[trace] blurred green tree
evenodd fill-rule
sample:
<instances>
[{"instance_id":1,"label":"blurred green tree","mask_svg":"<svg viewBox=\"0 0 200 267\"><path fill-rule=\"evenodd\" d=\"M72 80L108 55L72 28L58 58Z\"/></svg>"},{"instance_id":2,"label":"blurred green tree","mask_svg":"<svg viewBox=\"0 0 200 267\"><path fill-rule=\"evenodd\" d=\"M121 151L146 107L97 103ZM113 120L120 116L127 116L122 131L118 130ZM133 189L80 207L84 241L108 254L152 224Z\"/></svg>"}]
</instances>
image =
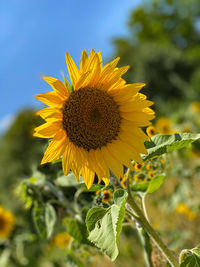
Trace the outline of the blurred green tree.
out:
<instances>
[{"instance_id":1,"label":"blurred green tree","mask_svg":"<svg viewBox=\"0 0 200 267\"><path fill-rule=\"evenodd\" d=\"M13 184L17 185L18 180L30 175L31 175L31 169L34 165L38 165L42 157L43 147L47 140L32 137L33 128L41 124L41 119L35 115L33 109L27 109L20 112L16 117L14 121L11 126L6 133L1 136L0 143L0 188L4 189L0 195L0 203L4 203L7 199L8 193L12 188ZM8 202L4 204L8 206Z\"/></svg>"},{"instance_id":2,"label":"blurred green tree","mask_svg":"<svg viewBox=\"0 0 200 267\"><path fill-rule=\"evenodd\" d=\"M129 35L125 38L118 38L114 40L115 54L121 57L120 63L123 65L130 64L132 67L125 77L128 82L148 82L144 91L147 95L160 103L158 100L163 99L163 102L167 100L193 100L198 97L200 90L199 82L200 64L200 0L184 0L180 1L174 0L152 0L150 1L145 1L137 8L132 11L130 15L128 24L129 30Z\"/></svg>"}]
</instances>

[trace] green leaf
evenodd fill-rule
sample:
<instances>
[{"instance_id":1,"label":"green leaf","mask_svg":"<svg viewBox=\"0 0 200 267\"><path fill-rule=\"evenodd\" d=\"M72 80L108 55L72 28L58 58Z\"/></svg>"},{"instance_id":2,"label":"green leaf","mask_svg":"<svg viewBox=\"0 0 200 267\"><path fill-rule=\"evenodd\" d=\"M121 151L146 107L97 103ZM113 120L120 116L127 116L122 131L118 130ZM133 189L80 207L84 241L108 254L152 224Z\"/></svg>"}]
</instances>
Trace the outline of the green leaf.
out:
<instances>
[{"instance_id":1,"label":"green leaf","mask_svg":"<svg viewBox=\"0 0 200 267\"><path fill-rule=\"evenodd\" d=\"M77 219L69 219L67 225L67 233L73 237L74 239L80 243L86 244L90 244L90 242L88 240L88 232L86 227L84 223Z\"/></svg>"},{"instance_id":2,"label":"green leaf","mask_svg":"<svg viewBox=\"0 0 200 267\"><path fill-rule=\"evenodd\" d=\"M56 221L56 214L55 210L52 205L51 206L48 202L45 207L45 222L46 226L47 238L50 238L53 232Z\"/></svg>"},{"instance_id":3,"label":"green leaf","mask_svg":"<svg viewBox=\"0 0 200 267\"><path fill-rule=\"evenodd\" d=\"M73 86L71 86L71 85L67 80L64 75L65 74L62 74L64 79L64 83L66 86L69 92L70 93L74 91Z\"/></svg>"},{"instance_id":4,"label":"green leaf","mask_svg":"<svg viewBox=\"0 0 200 267\"><path fill-rule=\"evenodd\" d=\"M169 152L179 149L180 149L189 145L193 142L199 139L200 139L200 134L184 133L179 133L181 134L163 135L159 134L155 136L152 137L150 142L145 142L145 146L148 152L148 155L143 155L143 160L148 160Z\"/></svg>"},{"instance_id":5,"label":"green leaf","mask_svg":"<svg viewBox=\"0 0 200 267\"><path fill-rule=\"evenodd\" d=\"M120 233L122 228L122 223L124 219L125 211L125 206L126 200L128 196L127 192L121 189L114 192L114 204L107 209L96 207L89 210L86 219L86 223L89 233L88 239L110 257L113 262L119 253L117 245L119 240Z\"/></svg>"},{"instance_id":6,"label":"green leaf","mask_svg":"<svg viewBox=\"0 0 200 267\"><path fill-rule=\"evenodd\" d=\"M55 180L55 184L58 186L63 187L80 186L82 184L84 184L84 182L82 178L83 177L80 177L80 181L78 183L77 181L74 174L71 172L66 176L61 176Z\"/></svg>"},{"instance_id":7,"label":"green leaf","mask_svg":"<svg viewBox=\"0 0 200 267\"><path fill-rule=\"evenodd\" d=\"M181 252L180 257L180 267L200 267L200 246L198 246L190 250L186 250L186 249Z\"/></svg>"},{"instance_id":8,"label":"green leaf","mask_svg":"<svg viewBox=\"0 0 200 267\"><path fill-rule=\"evenodd\" d=\"M163 183L165 178L165 175L163 174L161 175L155 176L149 183L148 189L147 189L146 193L149 194L150 194L158 190Z\"/></svg>"},{"instance_id":9,"label":"green leaf","mask_svg":"<svg viewBox=\"0 0 200 267\"><path fill-rule=\"evenodd\" d=\"M33 212L33 218L36 229L39 235L42 239L45 239L47 235L46 229L45 216L45 206L44 204L40 204L36 202L34 205Z\"/></svg>"},{"instance_id":10,"label":"green leaf","mask_svg":"<svg viewBox=\"0 0 200 267\"><path fill-rule=\"evenodd\" d=\"M144 182L142 183L134 183L134 184L130 186L132 191L141 192L146 192L147 188L148 190L149 182Z\"/></svg>"},{"instance_id":11,"label":"green leaf","mask_svg":"<svg viewBox=\"0 0 200 267\"><path fill-rule=\"evenodd\" d=\"M37 201L34 205L33 212L33 218L36 229L39 235L42 239L46 239L50 237L53 231L54 226L56 221L56 213L54 209L51 205L47 203L48 204L37 203Z\"/></svg>"}]
</instances>

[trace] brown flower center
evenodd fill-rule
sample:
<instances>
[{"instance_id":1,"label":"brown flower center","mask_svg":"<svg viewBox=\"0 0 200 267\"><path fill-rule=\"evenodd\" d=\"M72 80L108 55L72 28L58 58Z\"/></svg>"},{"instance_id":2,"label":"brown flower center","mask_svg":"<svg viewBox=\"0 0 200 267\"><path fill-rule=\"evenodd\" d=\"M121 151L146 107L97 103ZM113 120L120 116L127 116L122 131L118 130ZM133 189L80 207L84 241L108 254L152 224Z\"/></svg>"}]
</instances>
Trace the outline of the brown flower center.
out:
<instances>
[{"instance_id":1,"label":"brown flower center","mask_svg":"<svg viewBox=\"0 0 200 267\"><path fill-rule=\"evenodd\" d=\"M71 93L64 106L63 111L63 126L66 132L68 137L73 144L79 147L81 147L88 151L91 149L97 149L102 147L116 139L118 135L120 128L120 124L121 120L119 108L111 96L107 93L98 89L96 89L85 87Z\"/></svg>"},{"instance_id":2,"label":"brown flower center","mask_svg":"<svg viewBox=\"0 0 200 267\"><path fill-rule=\"evenodd\" d=\"M0 230L3 230L5 228L6 222L4 218L0 217Z\"/></svg>"}]
</instances>

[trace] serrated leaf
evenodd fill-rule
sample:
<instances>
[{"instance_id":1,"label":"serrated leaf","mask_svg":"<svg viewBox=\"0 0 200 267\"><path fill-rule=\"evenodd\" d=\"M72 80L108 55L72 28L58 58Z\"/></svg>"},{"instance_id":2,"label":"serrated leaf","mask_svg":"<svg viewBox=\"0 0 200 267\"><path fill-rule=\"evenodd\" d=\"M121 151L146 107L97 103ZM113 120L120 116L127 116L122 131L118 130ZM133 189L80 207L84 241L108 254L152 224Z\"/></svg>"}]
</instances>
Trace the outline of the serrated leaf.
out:
<instances>
[{"instance_id":1,"label":"serrated leaf","mask_svg":"<svg viewBox=\"0 0 200 267\"><path fill-rule=\"evenodd\" d=\"M190 250L183 250L180 255L181 261L180 267L200 267L200 246L198 246Z\"/></svg>"},{"instance_id":2,"label":"serrated leaf","mask_svg":"<svg viewBox=\"0 0 200 267\"><path fill-rule=\"evenodd\" d=\"M160 175L153 177L153 178L149 183L148 188L146 192L148 194L150 194L158 190L163 183L165 178L165 175L163 174L161 175Z\"/></svg>"},{"instance_id":3,"label":"serrated leaf","mask_svg":"<svg viewBox=\"0 0 200 267\"><path fill-rule=\"evenodd\" d=\"M50 238L53 232L56 221L56 214L55 210L52 205L51 206L48 202L45 207L45 216L46 232L47 238Z\"/></svg>"},{"instance_id":4,"label":"serrated leaf","mask_svg":"<svg viewBox=\"0 0 200 267\"><path fill-rule=\"evenodd\" d=\"M86 227L85 224L77 219L69 219L67 225L67 233L73 237L74 239L80 243L87 244L89 244L88 237L88 232Z\"/></svg>"},{"instance_id":5,"label":"serrated leaf","mask_svg":"<svg viewBox=\"0 0 200 267\"><path fill-rule=\"evenodd\" d=\"M180 149L189 145L200 138L200 134L186 133L179 133L181 134L176 133L178 134L167 135L163 135L159 134L157 135L152 137L150 142L145 141L145 146L148 152L148 155L143 155L143 160L148 160L169 152L179 149Z\"/></svg>"},{"instance_id":6,"label":"serrated leaf","mask_svg":"<svg viewBox=\"0 0 200 267\"><path fill-rule=\"evenodd\" d=\"M98 207L93 208L89 210L86 219L86 223L89 233L88 239L110 257L113 262L118 254L118 247L117 247L121 230L122 228L122 223L124 219L125 210L125 206L126 200L128 196L127 192L121 189L114 192L114 204L107 209L105 209Z\"/></svg>"}]
</instances>

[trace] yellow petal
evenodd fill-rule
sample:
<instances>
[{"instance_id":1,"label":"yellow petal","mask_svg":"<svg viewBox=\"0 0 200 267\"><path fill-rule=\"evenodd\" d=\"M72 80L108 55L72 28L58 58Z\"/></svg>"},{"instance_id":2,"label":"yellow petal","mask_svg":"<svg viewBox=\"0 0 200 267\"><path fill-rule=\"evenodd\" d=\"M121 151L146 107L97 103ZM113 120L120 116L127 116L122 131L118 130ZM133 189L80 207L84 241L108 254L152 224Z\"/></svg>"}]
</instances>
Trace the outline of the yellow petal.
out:
<instances>
[{"instance_id":1,"label":"yellow petal","mask_svg":"<svg viewBox=\"0 0 200 267\"><path fill-rule=\"evenodd\" d=\"M123 165L109 152L106 146L105 146L101 148L102 152L102 154L106 163L107 167L108 166L118 179L121 179L119 178L123 177Z\"/></svg>"},{"instance_id":2,"label":"yellow petal","mask_svg":"<svg viewBox=\"0 0 200 267\"><path fill-rule=\"evenodd\" d=\"M46 138L50 138L54 137L59 130L62 129L62 125L60 121L54 121L54 120L49 122L42 124L44 125L40 125L40 126L35 128L34 131L35 131L33 135L37 137Z\"/></svg>"},{"instance_id":3,"label":"yellow petal","mask_svg":"<svg viewBox=\"0 0 200 267\"><path fill-rule=\"evenodd\" d=\"M47 105L51 107L55 107L62 108L64 104L64 100L60 98L60 97L56 92L52 91L50 92L49 92L37 95L36 97L35 95L35 98Z\"/></svg>"},{"instance_id":4,"label":"yellow petal","mask_svg":"<svg viewBox=\"0 0 200 267\"><path fill-rule=\"evenodd\" d=\"M45 152L44 156L42 160L41 164L45 164L45 163L54 161L58 159L62 156L63 153L67 143L66 134L63 130L58 131L50 143L46 151Z\"/></svg>"},{"instance_id":5,"label":"yellow petal","mask_svg":"<svg viewBox=\"0 0 200 267\"><path fill-rule=\"evenodd\" d=\"M38 115L42 117L42 118L46 120L49 119L53 119L62 120L63 116L62 112L59 109L48 107L46 108L45 108L36 112L36 115Z\"/></svg>"},{"instance_id":6,"label":"yellow petal","mask_svg":"<svg viewBox=\"0 0 200 267\"><path fill-rule=\"evenodd\" d=\"M145 154L147 154L147 151L141 139L138 138L134 136L129 132L128 131L124 131L121 129L118 137L124 142L128 144L133 147L134 151L134 152L138 152L136 154L140 153Z\"/></svg>"},{"instance_id":7,"label":"yellow petal","mask_svg":"<svg viewBox=\"0 0 200 267\"><path fill-rule=\"evenodd\" d=\"M152 120L155 116L152 114L148 114L145 112L139 111L136 111L132 112L120 112L122 118L123 118L130 121L135 122L135 125L137 125L141 127L143 127L147 126L151 124L152 123L148 121Z\"/></svg>"},{"instance_id":8,"label":"yellow petal","mask_svg":"<svg viewBox=\"0 0 200 267\"><path fill-rule=\"evenodd\" d=\"M81 173L83 178L86 185L88 189L90 189L94 181L95 175L95 173L87 167L85 165L83 168L82 166Z\"/></svg>"},{"instance_id":9,"label":"yellow petal","mask_svg":"<svg viewBox=\"0 0 200 267\"><path fill-rule=\"evenodd\" d=\"M86 66L87 60L88 60L88 56L85 49L82 51L82 53L80 63L80 71L83 72Z\"/></svg>"},{"instance_id":10,"label":"yellow petal","mask_svg":"<svg viewBox=\"0 0 200 267\"><path fill-rule=\"evenodd\" d=\"M74 89L77 90L81 88L83 88L87 86L90 80L89 75L90 77L91 72L90 71L86 71L88 72L83 73L75 85Z\"/></svg>"},{"instance_id":11,"label":"yellow petal","mask_svg":"<svg viewBox=\"0 0 200 267\"><path fill-rule=\"evenodd\" d=\"M80 72L79 72L78 68L69 54L66 51L65 57L66 55L66 61L68 69L69 75L70 75L70 79L73 85L75 85L75 84L78 80L80 76Z\"/></svg>"},{"instance_id":12,"label":"yellow petal","mask_svg":"<svg viewBox=\"0 0 200 267\"><path fill-rule=\"evenodd\" d=\"M142 140L148 141L150 140L148 136L143 132L143 130L137 127L136 127L135 123L130 121L124 120L122 120L120 127L120 129L124 130L126 132L130 132L133 136L137 137Z\"/></svg>"},{"instance_id":13,"label":"yellow petal","mask_svg":"<svg viewBox=\"0 0 200 267\"><path fill-rule=\"evenodd\" d=\"M103 170L104 174L103 176L109 178L110 178L110 174L109 169L106 164L104 158L102 154L102 151L100 149L96 149L95 152L95 156L96 160L101 168Z\"/></svg>"},{"instance_id":14,"label":"yellow petal","mask_svg":"<svg viewBox=\"0 0 200 267\"><path fill-rule=\"evenodd\" d=\"M55 91L56 92L60 95L60 97L64 99L68 98L69 94L67 87L60 81L58 79L51 77L43 77L43 78L47 83L51 85L51 86Z\"/></svg>"},{"instance_id":15,"label":"yellow petal","mask_svg":"<svg viewBox=\"0 0 200 267\"><path fill-rule=\"evenodd\" d=\"M131 66L126 66L119 68L115 69L115 70L110 77L106 79L106 80L100 87L100 89L105 90L107 90L120 79L123 74L127 72L130 67Z\"/></svg>"}]
</instances>

